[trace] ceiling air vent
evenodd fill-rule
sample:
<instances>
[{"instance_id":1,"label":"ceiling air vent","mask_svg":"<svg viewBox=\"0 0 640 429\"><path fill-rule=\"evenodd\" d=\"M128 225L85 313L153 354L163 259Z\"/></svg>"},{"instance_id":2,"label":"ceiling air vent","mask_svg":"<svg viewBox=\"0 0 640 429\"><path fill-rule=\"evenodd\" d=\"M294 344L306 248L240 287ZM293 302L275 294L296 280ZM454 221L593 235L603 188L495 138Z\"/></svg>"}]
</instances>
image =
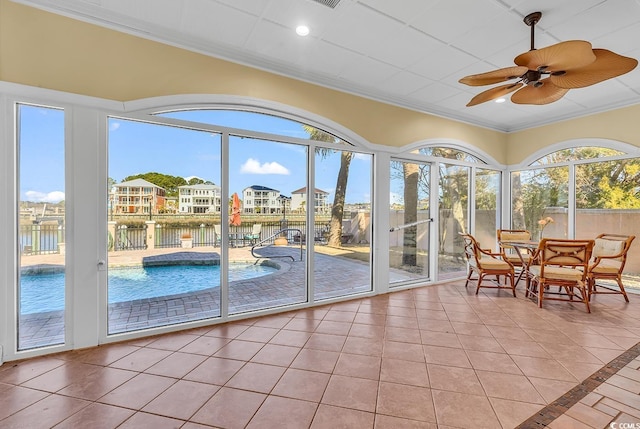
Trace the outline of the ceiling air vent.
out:
<instances>
[{"instance_id":1,"label":"ceiling air vent","mask_svg":"<svg viewBox=\"0 0 640 429\"><path fill-rule=\"evenodd\" d=\"M339 4L341 0L311 0L315 2L331 8L333 9Z\"/></svg>"}]
</instances>

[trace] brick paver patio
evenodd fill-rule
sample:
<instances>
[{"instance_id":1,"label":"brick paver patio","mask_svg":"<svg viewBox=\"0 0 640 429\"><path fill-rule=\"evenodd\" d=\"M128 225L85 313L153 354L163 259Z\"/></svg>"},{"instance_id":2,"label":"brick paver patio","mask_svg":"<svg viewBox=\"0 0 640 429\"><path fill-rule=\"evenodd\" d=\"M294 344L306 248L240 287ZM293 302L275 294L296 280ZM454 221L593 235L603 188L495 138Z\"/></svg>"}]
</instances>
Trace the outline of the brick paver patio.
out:
<instances>
[{"instance_id":1,"label":"brick paver patio","mask_svg":"<svg viewBox=\"0 0 640 429\"><path fill-rule=\"evenodd\" d=\"M256 310L306 302L306 250L300 262L300 248L291 246L281 247L269 246L255 250L260 259L253 258L249 247L229 248L229 260L233 263L259 263L279 268L275 273L246 280L231 282L229 286L229 314L237 314ZM220 287L214 287L196 292L109 304L108 317L108 330L112 334L220 316ZM370 287L370 265L351 259L315 253L315 299L318 300L368 291ZM218 264L220 259L220 248L202 247L191 249L163 249L128 251L110 253L108 263L110 268L180 264ZM19 349L25 349L64 342L64 311L52 311L20 316ZM63 254L25 256L22 260L23 270L38 270L49 271L63 268ZM400 273L395 273L396 278L407 277Z\"/></svg>"}]
</instances>

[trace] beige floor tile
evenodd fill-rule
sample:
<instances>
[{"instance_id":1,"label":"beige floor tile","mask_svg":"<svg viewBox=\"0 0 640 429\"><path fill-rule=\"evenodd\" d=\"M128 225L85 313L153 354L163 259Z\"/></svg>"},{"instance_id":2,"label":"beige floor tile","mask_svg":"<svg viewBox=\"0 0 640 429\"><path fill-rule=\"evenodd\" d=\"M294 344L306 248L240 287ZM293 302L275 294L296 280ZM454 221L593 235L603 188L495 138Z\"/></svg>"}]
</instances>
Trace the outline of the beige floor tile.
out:
<instances>
[{"instance_id":1,"label":"beige floor tile","mask_svg":"<svg viewBox=\"0 0 640 429\"><path fill-rule=\"evenodd\" d=\"M388 341L385 341L383 348L383 358L387 358L405 360L417 362L425 362L425 358L423 348L421 345Z\"/></svg>"},{"instance_id":2,"label":"beige floor tile","mask_svg":"<svg viewBox=\"0 0 640 429\"><path fill-rule=\"evenodd\" d=\"M54 427L57 429L76 429L80 428L103 429L110 429L120 427L121 424L135 413L135 411L119 407L104 404L92 403Z\"/></svg>"},{"instance_id":3,"label":"beige floor tile","mask_svg":"<svg viewBox=\"0 0 640 429\"><path fill-rule=\"evenodd\" d=\"M63 388L72 384L81 383L89 376L93 373L102 369L103 367L71 361L66 363L47 372L23 383L21 386L51 392L56 392Z\"/></svg>"},{"instance_id":4,"label":"beige floor tile","mask_svg":"<svg viewBox=\"0 0 640 429\"><path fill-rule=\"evenodd\" d=\"M565 381L527 376L529 380L547 403L551 403L552 402L573 388L579 383L577 381Z\"/></svg>"},{"instance_id":5,"label":"beige floor tile","mask_svg":"<svg viewBox=\"0 0 640 429\"><path fill-rule=\"evenodd\" d=\"M505 399L493 398L489 398L495 412L503 428L516 428L519 424L535 414L544 407L544 405L534 404Z\"/></svg>"},{"instance_id":6,"label":"beige floor tile","mask_svg":"<svg viewBox=\"0 0 640 429\"><path fill-rule=\"evenodd\" d=\"M350 338L351 337L357 337L366 338L370 339L383 340L384 337L385 327L381 325L367 325L365 324L353 323L348 334Z\"/></svg>"},{"instance_id":7,"label":"beige floor tile","mask_svg":"<svg viewBox=\"0 0 640 429\"><path fill-rule=\"evenodd\" d=\"M240 360L244 361L248 361L265 345L262 343L235 339L230 342L218 350L214 355L216 357Z\"/></svg>"},{"instance_id":8,"label":"beige floor tile","mask_svg":"<svg viewBox=\"0 0 640 429\"><path fill-rule=\"evenodd\" d=\"M183 347L178 351L185 353L198 354L208 356L212 355L231 341L231 339L226 338L205 336L201 336L196 339Z\"/></svg>"},{"instance_id":9,"label":"beige floor tile","mask_svg":"<svg viewBox=\"0 0 640 429\"><path fill-rule=\"evenodd\" d=\"M380 382L380 389L375 413L408 419L435 423L436 421L432 401L431 390L427 388L386 382Z\"/></svg>"},{"instance_id":10,"label":"beige floor tile","mask_svg":"<svg viewBox=\"0 0 640 429\"><path fill-rule=\"evenodd\" d=\"M175 379L148 374L140 374L100 398L98 402L139 410L169 387L177 381Z\"/></svg>"},{"instance_id":11,"label":"beige floor tile","mask_svg":"<svg viewBox=\"0 0 640 429\"><path fill-rule=\"evenodd\" d=\"M266 344L251 360L251 362L267 364L288 367L295 358L301 349L299 347L295 347L272 344Z\"/></svg>"},{"instance_id":12,"label":"beige floor tile","mask_svg":"<svg viewBox=\"0 0 640 429\"><path fill-rule=\"evenodd\" d=\"M427 364L428 363L468 368L472 367L470 362L466 354L463 349L425 345L423 348Z\"/></svg>"},{"instance_id":13,"label":"beige floor tile","mask_svg":"<svg viewBox=\"0 0 640 429\"><path fill-rule=\"evenodd\" d=\"M376 401L378 386L378 382L373 380L337 375L332 375L330 379L321 402L325 404L369 412L374 412L376 407Z\"/></svg>"},{"instance_id":14,"label":"beige floor tile","mask_svg":"<svg viewBox=\"0 0 640 429\"><path fill-rule=\"evenodd\" d=\"M258 393L223 387L210 399L200 409L191 419L191 421L217 427L224 428L237 429L244 428L266 398L266 395Z\"/></svg>"},{"instance_id":15,"label":"beige floor tile","mask_svg":"<svg viewBox=\"0 0 640 429\"><path fill-rule=\"evenodd\" d=\"M290 367L294 368L303 369L328 373L332 373L339 356L338 352L320 350L306 349L302 349L292 363Z\"/></svg>"},{"instance_id":16,"label":"beige floor tile","mask_svg":"<svg viewBox=\"0 0 640 429\"><path fill-rule=\"evenodd\" d=\"M142 411L146 412L184 420L187 420L205 403L219 390L218 386L207 384L199 383L183 380L179 380L158 396L143 408Z\"/></svg>"},{"instance_id":17,"label":"beige floor tile","mask_svg":"<svg viewBox=\"0 0 640 429\"><path fill-rule=\"evenodd\" d=\"M274 388L271 393L275 395L315 402L320 402L330 378L329 374L312 371L301 370L293 368L289 368L285 372Z\"/></svg>"},{"instance_id":18,"label":"beige floor tile","mask_svg":"<svg viewBox=\"0 0 640 429\"><path fill-rule=\"evenodd\" d=\"M391 326L386 327L385 339L389 341L403 342L406 343L421 344L421 337L420 332L417 328L413 329ZM415 320L412 325L415 327Z\"/></svg>"},{"instance_id":19,"label":"beige floor tile","mask_svg":"<svg viewBox=\"0 0 640 429\"><path fill-rule=\"evenodd\" d=\"M556 419L549 424L546 428L553 429L593 429L592 427L581 422L567 415L562 415Z\"/></svg>"},{"instance_id":20,"label":"beige floor tile","mask_svg":"<svg viewBox=\"0 0 640 429\"><path fill-rule=\"evenodd\" d=\"M484 390L473 369L429 364L428 369L431 389L443 390L480 395L484 395Z\"/></svg>"},{"instance_id":21,"label":"beige floor tile","mask_svg":"<svg viewBox=\"0 0 640 429\"><path fill-rule=\"evenodd\" d=\"M342 353L337 362L333 372L334 374L378 380L380 379L381 358L374 356L357 355Z\"/></svg>"},{"instance_id":22,"label":"beige floor tile","mask_svg":"<svg viewBox=\"0 0 640 429\"><path fill-rule=\"evenodd\" d=\"M208 358L201 355L177 352L175 352L144 371L146 373L165 376L167 377L182 378Z\"/></svg>"},{"instance_id":23,"label":"beige floor tile","mask_svg":"<svg viewBox=\"0 0 640 429\"><path fill-rule=\"evenodd\" d=\"M244 331L236 337L237 340L250 341L266 343L270 340L278 333L279 329L265 327L255 326L251 326Z\"/></svg>"},{"instance_id":24,"label":"beige floor tile","mask_svg":"<svg viewBox=\"0 0 640 429\"><path fill-rule=\"evenodd\" d=\"M277 366L253 363L249 362L242 368L225 384L229 387L263 393L269 393L273 388L285 372L285 368Z\"/></svg>"},{"instance_id":25,"label":"beige floor tile","mask_svg":"<svg viewBox=\"0 0 640 429\"><path fill-rule=\"evenodd\" d=\"M172 333L170 334L162 335L158 337L153 341L146 346L149 348L173 351L176 351L187 345L201 336L187 333Z\"/></svg>"},{"instance_id":26,"label":"beige floor tile","mask_svg":"<svg viewBox=\"0 0 640 429\"><path fill-rule=\"evenodd\" d=\"M337 352L341 351L343 347L347 337L344 335L335 335L320 333L313 333L308 340L304 346L306 348L311 349L333 351Z\"/></svg>"},{"instance_id":27,"label":"beige floor tile","mask_svg":"<svg viewBox=\"0 0 640 429\"><path fill-rule=\"evenodd\" d=\"M106 366L138 350L139 347L121 343L115 343L117 344L100 345L100 346L74 351L70 353L70 359L75 361L97 365Z\"/></svg>"},{"instance_id":28,"label":"beige floor tile","mask_svg":"<svg viewBox=\"0 0 640 429\"><path fill-rule=\"evenodd\" d=\"M553 359L549 359L521 356L512 356L512 358L523 373L529 377L547 378L556 380L569 381L578 381L578 379L569 372L557 361Z\"/></svg>"},{"instance_id":29,"label":"beige floor tile","mask_svg":"<svg viewBox=\"0 0 640 429\"><path fill-rule=\"evenodd\" d=\"M552 358L552 356L539 344L537 342L520 339L502 338L498 338L497 340L505 351L510 355L517 355L533 357L548 358Z\"/></svg>"},{"instance_id":30,"label":"beige floor tile","mask_svg":"<svg viewBox=\"0 0 640 429\"><path fill-rule=\"evenodd\" d=\"M489 401L486 396L473 395L455 392L432 390L435 411L438 425L447 425L462 428L479 428L494 429L500 427L498 419Z\"/></svg>"},{"instance_id":31,"label":"beige floor tile","mask_svg":"<svg viewBox=\"0 0 640 429\"><path fill-rule=\"evenodd\" d=\"M580 403L577 403L568 410L565 414L588 425L596 428L607 427L612 420L613 420L611 416L603 412Z\"/></svg>"},{"instance_id":32,"label":"beige floor tile","mask_svg":"<svg viewBox=\"0 0 640 429\"><path fill-rule=\"evenodd\" d=\"M20 386L10 386L10 388L0 392L0 403L3 405L0 408L0 419L4 419L12 414L37 402L50 395L48 392L25 388Z\"/></svg>"},{"instance_id":33,"label":"beige floor tile","mask_svg":"<svg viewBox=\"0 0 640 429\"><path fill-rule=\"evenodd\" d=\"M297 347L301 347L307 342L311 335L311 333L300 331L284 330L280 330L268 343L274 344L290 346Z\"/></svg>"},{"instance_id":34,"label":"beige floor tile","mask_svg":"<svg viewBox=\"0 0 640 429\"><path fill-rule=\"evenodd\" d=\"M310 402L295 399L273 396L268 396L249 423L246 428L249 429L295 429L303 427L309 427L317 408L317 404Z\"/></svg>"},{"instance_id":35,"label":"beige floor tile","mask_svg":"<svg viewBox=\"0 0 640 429\"><path fill-rule=\"evenodd\" d=\"M462 345L458 339L458 335L454 333L431 331L422 330L421 335L422 343L426 345L457 348L462 348Z\"/></svg>"},{"instance_id":36,"label":"beige floor tile","mask_svg":"<svg viewBox=\"0 0 640 429\"><path fill-rule=\"evenodd\" d=\"M324 333L334 335L348 335L351 328L351 323L335 321L328 321L322 320L314 332L320 333Z\"/></svg>"},{"instance_id":37,"label":"beige floor tile","mask_svg":"<svg viewBox=\"0 0 640 429\"><path fill-rule=\"evenodd\" d=\"M5 365L0 366L0 382L10 384L18 385L43 374L67 363L65 360L49 357L44 357L20 361L9 366Z\"/></svg>"},{"instance_id":38,"label":"beige floor tile","mask_svg":"<svg viewBox=\"0 0 640 429\"><path fill-rule=\"evenodd\" d=\"M390 382L400 384L405 384L422 387L429 387L429 379L427 371L427 366L425 363L408 361L395 359L383 359L380 376L380 381Z\"/></svg>"},{"instance_id":39,"label":"beige floor tile","mask_svg":"<svg viewBox=\"0 0 640 429\"><path fill-rule=\"evenodd\" d=\"M491 337L493 336L489 329L484 325L471 324L462 322L452 322L451 324L454 329L455 333L460 335L464 335L480 337Z\"/></svg>"},{"instance_id":40,"label":"beige floor tile","mask_svg":"<svg viewBox=\"0 0 640 429\"><path fill-rule=\"evenodd\" d=\"M374 415L373 413L321 404L318 408L312 423L311 429L361 428L372 428L374 424Z\"/></svg>"},{"instance_id":41,"label":"beige floor tile","mask_svg":"<svg viewBox=\"0 0 640 429\"><path fill-rule=\"evenodd\" d=\"M209 357L197 367L183 377L188 380L219 385L223 385L245 365L245 362L230 359L226 359L214 357Z\"/></svg>"},{"instance_id":42,"label":"beige floor tile","mask_svg":"<svg viewBox=\"0 0 640 429\"><path fill-rule=\"evenodd\" d=\"M63 421L77 412L91 404L91 402L79 399L53 394L27 407L5 419L0 422L0 426L4 429L21 429L25 428L34 429L48 429Z\"/></svg>"},{"instance_id":43,"label":"beige floor tile","mask_svg":"<svg viewBox=\"0 0 640 429\"><path fill-rule=\"evenodd\" d=\"M96 371L92 373L58 391L58 393L67 396L94 401L136 376L136 372L129 371L106 367L101 367Z\"/></svg>"},{"instance_id":44,"label":"beige floor tile","mask_svg":"<svg viewBox=\"0 0 640 429\"><path fill-rule=\"evenodd\" d=\"M356 316L356 311L345 311L329 310L323 319L327 321L335 321L353 323Z\"/></svg>"},{"instance_id":45,"label":"beige floor tile","mask_svg":"<svg viewBox=\"0 0 640 429\"><path fill-rule=\"evenodd\" d=\"M356 315L353 322L358 324L377 325L384 326L386 323L386 314L374 314L369 312L365 312L360 311Z\"/></svg>"},{"instance_id":46,"label":"beige floor tile","mask_svg":"<svg viewBox=\"0 0 640 429\"><path fill-rule=\"evenodd\" d=\"M466 350L466 353L473 368L477 370L493 371L496 372L514 374L522 374L522 372L513 360L507 353L497 353L481 351Z\"/></svg>"},{"instance_id":47,"label":"beige floor tile","mask_svg":"<svg viewBox=\"0 0 640 429\"><path fill-rule=\"evenodd\" d=\"M493 337L489 337L466 335L458 335L458 339L462 346L466 350L471 350L491 352L500 353L504 353L505 351L501 345Z\"/></svg>"},{"instance_id":48,"label":"beige floor tile","mask_svg":"<svg viewBox=\"0 0 640 429\"><path fill-rule=\"evenodd\" d=\"M161 416L159 416L142 412L138 412L131 417L120 426L119 429L176 429L180 428L184 425L184 421Z\"/></svg>"},{"instance_id":49,"label":"beige floor tile","mask_svg":"<svg viewBox=\"0 0 640 429\"><path fill-rule=\"evenodd\" d=\"M111 367L134 371L143 371L157 363L171 354L173 352L167 350L140 348L140 349L123 357L109 365Z\"/></svg>"},{"instance_id":50,"label":"beige floor tile","mask_svg":"<svg viewBox=\"0 0 640 429\"><path fill-rule=\"evenodd\" d=\"M384 341L380 339L367 338L352 336L348 336L342 350L343 353L356 354L371 356L382 356Z\"/></svg>"},{"instance_id":51,"label":"beige floor tile","mask_svg":"<svg viewBox=\"0 0 640 429\"><path fill-rule=\"evenodd\" d=\"M375 418L375 423L374 428L377 429L438 429L438 425L435 423L413 420L402 418L377 414Z\"/></svg>"},{"instance_id":52,"label":"beige floor tile","mask_svg":"<svg viewBox=\"0 0 640 429\"><path fill-rule=\"evenodd\" d=\"M544 400L531 383L525 376L512 374L506 374L484 371L477 371L477 375L488 397L506 399L533 404L545 404Z\"/></svg>"}]
</instances>

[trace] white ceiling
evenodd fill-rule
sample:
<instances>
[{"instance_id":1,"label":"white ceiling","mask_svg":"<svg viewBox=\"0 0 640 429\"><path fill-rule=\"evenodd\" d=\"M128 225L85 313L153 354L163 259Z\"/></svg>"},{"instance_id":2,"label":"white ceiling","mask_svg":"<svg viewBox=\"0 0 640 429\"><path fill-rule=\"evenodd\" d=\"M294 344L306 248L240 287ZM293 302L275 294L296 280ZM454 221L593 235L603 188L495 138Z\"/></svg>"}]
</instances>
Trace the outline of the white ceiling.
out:
<instances>
[{"instance_id":1,"label":"white ceiling","mask_svg":"<svg viewBox=\"0 0 640 429\"><path fill-rule=\"evenodd\" d=\"M536 27L535 48L541 48L561 41L578 39L590 41L594 48L604 48L626 56L640 58L640 0L340 0L334 9L316 0L14 0L18 2L140 36L392 104L503 131L514 131L570 118L640 103L640 67L625 75L587 88L570 90L564 98L548 105L538 106L488 102L474 107L464 107L471 97L489 87L468 87L457 82L461 77L514 65L513 57L530 49L530 28L521 21L529 12L540 11L544 14ZM301 23L307 24L312 32L306 37L297 36L293 30Z\"/></svg>"}]
</instances>

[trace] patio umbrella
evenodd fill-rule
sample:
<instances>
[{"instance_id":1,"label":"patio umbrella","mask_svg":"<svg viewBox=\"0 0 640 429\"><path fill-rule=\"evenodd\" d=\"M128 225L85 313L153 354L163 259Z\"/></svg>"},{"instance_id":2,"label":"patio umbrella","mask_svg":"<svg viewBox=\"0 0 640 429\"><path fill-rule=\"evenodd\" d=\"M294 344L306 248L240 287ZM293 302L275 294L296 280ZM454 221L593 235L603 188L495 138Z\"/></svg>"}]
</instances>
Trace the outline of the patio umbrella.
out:
<instances>
[{"instance_id":1,"label":"patio umbrella","mask_svg":"<svg viewBox=\"0 0 640 429\"><path fill-rule=\"evenodd\" d=\"M238 193L234 193L232 197L232 209L230 221L230 225L235 226L239 226L241 225L240 208L240 200L237 194Z\"/></svg>"}]
</instances>

